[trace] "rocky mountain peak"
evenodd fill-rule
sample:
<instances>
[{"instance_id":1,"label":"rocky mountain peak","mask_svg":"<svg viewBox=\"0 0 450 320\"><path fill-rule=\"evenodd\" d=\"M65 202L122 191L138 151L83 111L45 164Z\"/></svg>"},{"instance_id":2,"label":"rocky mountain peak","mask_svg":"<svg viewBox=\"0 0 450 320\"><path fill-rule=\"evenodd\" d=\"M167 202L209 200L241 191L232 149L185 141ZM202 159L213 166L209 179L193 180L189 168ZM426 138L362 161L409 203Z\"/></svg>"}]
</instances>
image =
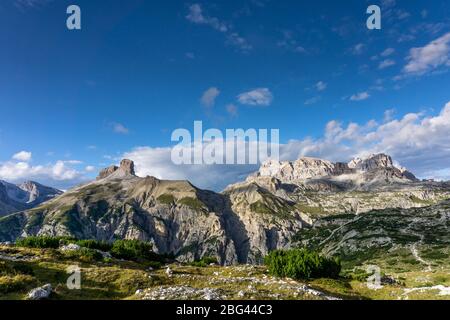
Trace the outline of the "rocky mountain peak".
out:
<instances>
[{"instance_id":1,"label":"rocky mountain peak","mask_svg":"<svg viewBox=\"0 0 450 320\"><path fill-rule=\"evenodd\" d=\"M135 171L134 162L131 160L127 159L123 159L120 164L120 169L121 169L126 173L130 174L131 175L135 175Z\"/></svg>"},{"instance_id":2,"label":"rocky mountain peak","mask_svg":"<svg viewBox=\"0 0 450 320\"><path fill-rule=\"evenodd\" d=\"M352 184L369 183L372 181L392 181L396 179L403 182L415 181L417 180L414 175L405 169L395 166L391 156L383 153L378 154L373 154L364 158L355 158L347 163L339 162L335 163L330 161L314 158L302 157L294 161L276 161L270 160L262 164L259 171L247 180L260 179L266 177L273 177L285 183L294 183L309 180L325 179L332 180L346 181Z\"/></svg>"},{"instance_id":3,"label":"rocky mountain peak","mask_svg":"<svg viewBox=\"0 0 450 320\"><path fill-rule=\"evenodd\" d=\"M120 166L113 165L101 170L96 180L100 180L108 177L112 175L113 174L117 175L116 172L120 172L120 174L126 176L126 175L130 175L135 176L135 172L134 163L132 160L127 159L123 159L120 163Z\"/></svg>"},{"instance_id":4,"label":"rocky mountain peak","mask_svg":"<svg viewBox=\"0 0 450 320\"><path fill-rule=\"evenodd\" d=\"M368 171L377 169L382 168L393 168L395 167L391 156L381 153L379 154L373 154L366 158L360 159L362 158L355 158L348 163L349 168L364 171Z\"/></svg>"}]
</instances>

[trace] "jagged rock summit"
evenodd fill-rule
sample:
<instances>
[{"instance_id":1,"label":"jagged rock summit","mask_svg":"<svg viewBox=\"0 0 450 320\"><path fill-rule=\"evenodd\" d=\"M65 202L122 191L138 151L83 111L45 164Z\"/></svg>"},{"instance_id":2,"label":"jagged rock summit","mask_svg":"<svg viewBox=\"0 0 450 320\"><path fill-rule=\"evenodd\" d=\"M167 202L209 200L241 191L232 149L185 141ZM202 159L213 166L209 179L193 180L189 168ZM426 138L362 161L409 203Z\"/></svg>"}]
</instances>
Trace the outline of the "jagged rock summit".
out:
<instances>
[{"instance_id":1,"label":"jagged rock summit","mask_svg":"<svg viewBox=\"0 0 450 320\"><path fill-rule=\"evenodd\" d=\"M391 156L384 154L373 154L366 158L356 158L347 163L338 162L334 163L326 160L304 157L294 161L285 161L283 162L270 160L264 163L256 174L249 177L249 181L264 177L270 177L278 179L284 183L295 183L304 182L308 180L327 180L330 182L346 182L351 185L355 186L368 185L375 183L379 184L395 182L416 182L417 178L412 173L405 169L395 166Z\"/></svg>"},{"instance_id":2,"label":"jagged rock summit","mask_svg":"<svg viewBox=\"0 0 450 320\"><path fill-rule=\"evenodd\" d=\"M114 165L111 166L101 170L96 180L100 180L104 179L113 175L117 178L129 175L133 176L137 175L135 173L134 162L131 160L127 159L123 159L121 162L119 167Z\"/></svg>"}]
</instances>

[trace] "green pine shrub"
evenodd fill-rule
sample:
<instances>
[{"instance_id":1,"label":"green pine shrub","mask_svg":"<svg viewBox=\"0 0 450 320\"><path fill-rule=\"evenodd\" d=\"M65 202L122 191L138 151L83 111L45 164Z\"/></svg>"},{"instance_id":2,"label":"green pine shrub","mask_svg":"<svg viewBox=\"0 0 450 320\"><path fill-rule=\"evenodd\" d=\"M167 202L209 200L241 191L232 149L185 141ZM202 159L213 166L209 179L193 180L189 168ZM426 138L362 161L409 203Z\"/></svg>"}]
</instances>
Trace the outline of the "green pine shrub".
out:
<instances>
[{"instance_id":1,"label":"green pine shrub","mask_svg":"<svg viewBox=\"0 0 450 320\"><path fill-rule=\"evenodd\" d=\"M190 263L190 265L198 267L206 267L210 265L211 264L217 264L218 262L216 258L214 257L203 257L202 259L198 260L195 261Z\"/></svg>"},{"instance_id":2,"label":"green pine shrub","mask_svg":"<svg viewBox=\"0 0 450 320\"><path fill-rule=\"evenodd\" d=\"M266 256L264 261L271 275L279 277L287 277L295 279L330 278L337 278L341 270L341 264L339 258L331 258L325 257L316 252L305 249L295 249L291 250L276 250L271 252Z\"/></svg>"},{"instance_id":3,"label":"green pine shrub","mask_svg":"<svg viewBox=\"0 0 450 320\"><path fill-rule=\"evenodd\" d=\"M162 258L159 255L153 252L153 246L149 243L136 240L116 240L113 244L110 251L112 255L116 258L128 260L135 260L133 261L146 260L158 261Z\"/></svg>"},{"instance_id":4,"label":"green pine shrub","mask_svg":"<svg viewBox=\"0 0 450 320\"><path fill-rule=\"evenodd\" d=\"M60 237L40 236L31 236L26 238L18 239L14 244L19 247L33 248L46 249L50 248L55 249L59 248L60 244L66 244L75 239L68 237Z\"/></svg>"}]
</instances>

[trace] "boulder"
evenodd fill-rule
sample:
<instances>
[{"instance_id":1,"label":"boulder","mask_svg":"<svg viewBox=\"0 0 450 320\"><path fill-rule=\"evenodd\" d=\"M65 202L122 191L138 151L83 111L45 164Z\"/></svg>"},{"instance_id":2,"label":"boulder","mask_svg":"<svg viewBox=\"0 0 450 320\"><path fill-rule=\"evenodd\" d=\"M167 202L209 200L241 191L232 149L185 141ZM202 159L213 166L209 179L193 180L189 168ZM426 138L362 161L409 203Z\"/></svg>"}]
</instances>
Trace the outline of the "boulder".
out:
<instances>
[{"instance_id":1,"label":"boulder","mask_svg":"<svg viewBox=\"0 0 450 320\"><path fill-rule=\"evenodd\" d=\"M52 287L51 284L47 284L43 286L36 288L32 290L28 293L27 298L30 300L41 300L49 298L50 295L52 291Z\"/></svg>"}]
</instances>

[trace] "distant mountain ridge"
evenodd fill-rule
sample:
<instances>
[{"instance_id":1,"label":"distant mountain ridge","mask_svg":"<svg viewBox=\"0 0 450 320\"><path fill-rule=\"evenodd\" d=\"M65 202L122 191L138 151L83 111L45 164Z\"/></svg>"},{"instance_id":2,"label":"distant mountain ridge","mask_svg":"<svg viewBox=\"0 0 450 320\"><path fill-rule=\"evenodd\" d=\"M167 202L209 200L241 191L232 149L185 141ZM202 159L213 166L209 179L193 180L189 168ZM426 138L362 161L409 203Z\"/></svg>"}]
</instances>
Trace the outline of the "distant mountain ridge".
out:
<instances>
[{"instance_id":1,"label":"distant mountain ridge","mask_svg":"<svg viewBox=\"0 0 450 320\"><path fill-rule=\"evenodd\" d=\"M322 218L342 214L359 215L375 210L419 208L430 206L450 198L450 185L446 183L424 182L417 179L406 170L395 166L391 157L381 154L362 159L355 159L347 163L333 163L322 159L302 158L292 162L268 162L262 165L259 171L242 182L231 185L221 193L196 188L188 181L175 181L161 180L154 177L139 177L135 175L134 164L131 160L122 160L119 166L111 166L102 170L96 180L69 190L63 194L34 208L0 218L0 241L13 241L18 238L33 235L70 236L78 238L111 241L115 239L136 239L151 242L158 253L173 253L180 261L190 261L213 255L221 264L246 263L261 263L265 255L271 250L290 247L296 244L292 241Z\"/></svg>"},{"instance_id":2,"label":"distant mountain ridge","mask_svg":"<svg viewBox=\"0 0 450 320\"><path fill-rule=\"evenodd\" d=\"M275 178L284 183L295 183L299 184L316 180L328 181L330 184L343 185L345 182L348 188L360 188L367 186L379 184L384 185L388 183L402 183L417 182L418 180L413 174L404 168L400 168L394 165L392 158L388 155L384 154L373 154L366 158L356 158L347 163L338 162L334 163L326 160L306 157L302 157L295 161L285 161L283 162L270 160L262 164L258 172L248 178L247 181L256 180L260 177L270 177Z\"/></svg>"},{"instance_id":3,"label":"distant mountain ridge","mask_svg":"<svg viewBox=\"0 0 450 320\"><path fill-rule=\"evenodd\" d=\"M0 216L32 208L59 195L61 195L63 192L57 189L49 187L33 181L27 181L17 185L1 180L0 181Z\"/></svg>"}]
</instances>

